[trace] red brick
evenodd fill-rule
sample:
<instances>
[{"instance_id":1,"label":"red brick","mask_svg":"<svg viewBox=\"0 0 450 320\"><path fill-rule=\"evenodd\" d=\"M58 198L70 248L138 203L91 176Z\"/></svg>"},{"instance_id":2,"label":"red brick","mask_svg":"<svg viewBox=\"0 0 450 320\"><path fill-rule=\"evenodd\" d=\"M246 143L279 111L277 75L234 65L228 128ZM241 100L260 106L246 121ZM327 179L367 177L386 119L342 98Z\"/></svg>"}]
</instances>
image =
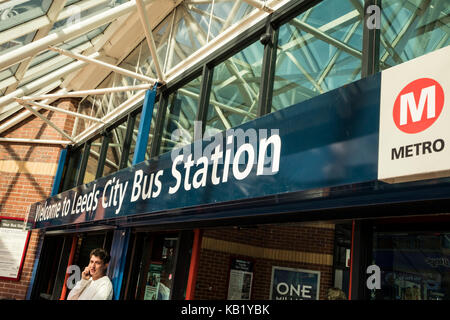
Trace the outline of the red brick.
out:
<instances>
[{"instance_id":1,"label":"red brick","mask_svg":"<svg viewBox=\"0 0 450 320\"><path fill-rule=\"evenodd\" d=\"M9 217L25 218L29 205L49 197L53 182L54 176L39 174L0 172L0 216ZM53 145L14 143L1 142L0 147L0 160L9 160L52 163L58 163L61 146ZM19 281L0 280L0 297L7 298L24 299L29 285L37 248L38 240L37 232L33 232L27 250L21 276ZM66 140L59 133L36 117L30 117L3 133L1 137ZM65 114L55 112L43 111L42 114L70 134L74 123L74 118ZM71 100L57 101L53 105L76 112L77 101Z\"/></svg>"}]
</instances>

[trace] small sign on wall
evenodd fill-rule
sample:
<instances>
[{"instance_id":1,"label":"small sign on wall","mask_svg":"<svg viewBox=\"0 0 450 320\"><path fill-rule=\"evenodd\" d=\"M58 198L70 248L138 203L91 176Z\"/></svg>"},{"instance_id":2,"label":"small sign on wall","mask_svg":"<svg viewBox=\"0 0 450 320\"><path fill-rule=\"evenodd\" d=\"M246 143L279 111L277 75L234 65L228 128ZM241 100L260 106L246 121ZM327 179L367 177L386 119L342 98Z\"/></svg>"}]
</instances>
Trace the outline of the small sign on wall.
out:
<instances>
[{"instance_id":1,"label":"small sign on wall","mask_svg":"<svg viewBox=\"0 0 450 320\"><path fill-rule=\"evenodd\" d=\"M229 277L228 295L227 298L229 300L250 300L251 296L252 283L253 279L253 262L245 260L239 259L233 259L231 265Z\"/></svg>"},{"instance_id":2,"label":"small sign on wall","mask_svg":"<svg viewBox=\"0 0 450 320\"><path fill-rule=\"evenodd\" d=\"M390 183L403 182L450 176L450 75L450 46L441 49L383 71L381 75L381 90L380 113L378 179Z\"/></svg>"},{"instance_id":3,"label":"small sign on wall","mask_svg":"<svg viewBox=\"0 0 450 320\"><path fill-rule=\"evenodd\" d=\"M24 224L23 219L7 218L0 217L0 279L15 280L19 280L24 261L27 246L30 234L30 232L23 229Z\"/></svg>"},{"instance_id":4,"label":"small sign on wall","mask_svg":"<svg viewBox=\"0 0 450 320\"><path fill-rule=\"evenodd\" d=\"M273 266L272 271L270 298L272 300L319 300L320 282L320 271L305 270Z\"/></svg>"}]
</instances>

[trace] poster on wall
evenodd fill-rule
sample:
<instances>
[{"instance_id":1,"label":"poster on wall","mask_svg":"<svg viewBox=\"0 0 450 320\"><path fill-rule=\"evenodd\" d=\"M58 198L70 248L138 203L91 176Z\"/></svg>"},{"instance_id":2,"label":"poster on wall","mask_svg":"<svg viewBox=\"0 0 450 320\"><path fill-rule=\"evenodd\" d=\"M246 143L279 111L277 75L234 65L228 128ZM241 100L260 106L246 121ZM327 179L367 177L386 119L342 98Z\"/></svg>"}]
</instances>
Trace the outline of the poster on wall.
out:
<instances>
[{"instance_id":1,"label":"poster on wall","mask_svg":"<svg viewBox=\"0 0 450 320\"><path fill-rule=\"evenodd\" d=\"M305 270L273 266L272 271L270 299L273 300L319 300L320 276L320 271Z\"/></svg>"},{"instance_id":2,"label":"poster on wall","mask_svg":"<svg viewBox=\"0 0 450 320\"><path fill-rule=\"evenodd\" d=\"M250 300L253 277L253 262L239 259L233 259L230 270L229 279L228 293L227 300Z\"/></svg>"},{"instance_id":3,"label":"poster on wall","mask_svg":"<svg viewBox=\"0 0 450 320\"><path fill-rule=\"evenodd\" d=\"M159 287L162 268L162 264L151 264L150 267L147 278L147 282L145 288L144 300L158 300L158 291Z\"/></svg>"},{"instance_id":4,"label":"poster on wall","mask_svg":"<svg viewBox=\"0 0 450 320\"><path fill-rule=\"evenodd\" d=\"M18 219L4 218L0 217L0 279L19 280L30 233L29 231L23 230L23 220Z\"/></svg>"}]
</instances>

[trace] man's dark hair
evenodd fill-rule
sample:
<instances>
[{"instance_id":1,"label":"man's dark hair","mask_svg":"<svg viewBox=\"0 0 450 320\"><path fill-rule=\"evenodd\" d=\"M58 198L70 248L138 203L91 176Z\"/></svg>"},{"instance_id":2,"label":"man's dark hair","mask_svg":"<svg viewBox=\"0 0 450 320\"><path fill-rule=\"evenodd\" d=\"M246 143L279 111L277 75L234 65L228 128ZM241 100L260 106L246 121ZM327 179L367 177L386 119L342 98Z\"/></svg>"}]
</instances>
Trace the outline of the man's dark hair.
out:
<instances>
[{"instance_id":1,"label":"man's dark hair","mask_svg":"<svg viewBox=\"0 0 450 320\"><path fill-rule=\"evenodd\" d=\"M90 258L93 255L101 259L103 262L105 264L109 263L110 260L110 256L108 252L102 248L97 248L93 250L92 250L90 254Z\"/></svg>"}]
</instances>

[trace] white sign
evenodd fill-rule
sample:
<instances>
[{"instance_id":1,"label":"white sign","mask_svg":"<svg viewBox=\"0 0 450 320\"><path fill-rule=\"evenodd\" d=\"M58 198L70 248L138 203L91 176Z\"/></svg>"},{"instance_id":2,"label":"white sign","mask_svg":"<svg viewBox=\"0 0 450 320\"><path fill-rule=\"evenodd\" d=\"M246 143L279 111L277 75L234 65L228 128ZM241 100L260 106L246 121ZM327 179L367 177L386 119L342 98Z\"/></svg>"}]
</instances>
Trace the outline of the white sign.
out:
<instances>
[{"instance_id":1,"label":"white sign","mask_svg":"<svg viewBox=\"0 0 450 320\"><path fill-rule=\"evenodd\" d=\"M450 176L450 58L450 46L441 49L389 69L382 72L381 77L379 146L378 179L390 183L411 181Z\"/></svg>"},{"instance_id":2,"label":"white sign","mask_svg":"<svg viewBox=\"0 0 450 320\"><path fill-rule=\"evenodd\" d=\"M240 270L231 270L230 273L228 292L227 300L250 300L251 294L251 289L253 277L253 273Z\"/></svg>"},{"instance_id":3,"label":"white sign","mask_svg":"<svg viewBox=\"0 0 450 320\"><path fill-rule=\"evenodd\" d=\"M5 220L1 220L0 229L0 278L5 278L18 280L25 248L29 232L22 229L23 221Z\"/></svg>"}]
</instances>

